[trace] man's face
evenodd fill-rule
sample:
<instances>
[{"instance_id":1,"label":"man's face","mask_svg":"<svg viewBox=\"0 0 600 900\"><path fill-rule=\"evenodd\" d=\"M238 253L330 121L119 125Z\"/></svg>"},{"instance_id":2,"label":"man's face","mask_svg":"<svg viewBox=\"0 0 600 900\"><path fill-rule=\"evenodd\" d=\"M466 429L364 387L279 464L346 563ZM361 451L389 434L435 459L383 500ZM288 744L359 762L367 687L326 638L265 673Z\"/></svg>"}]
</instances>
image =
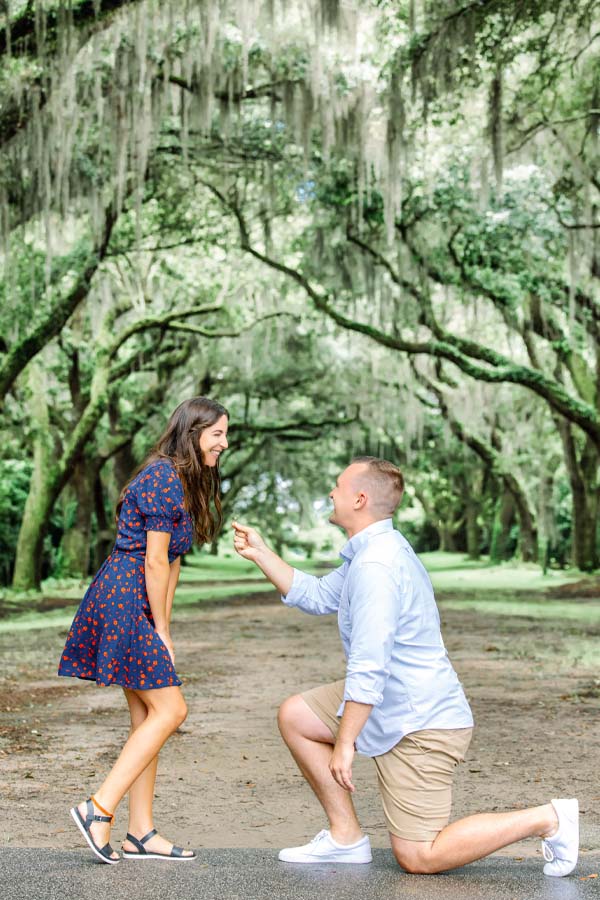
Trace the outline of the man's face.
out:
<instances>
[{"instance_id":1,"label":"man's face","mask_svg":"<svg viewBox=\"0 0 600 900\"><path fill-rule=\"evenodd\" d=\"M333 510L329 518L330 522L344 528L349 527L352 523L357 508L356 503L359 497L358 477L364 467L360 464L351 464L339 476L329 496L333 503Z\"/></svg>"}]
</instances>

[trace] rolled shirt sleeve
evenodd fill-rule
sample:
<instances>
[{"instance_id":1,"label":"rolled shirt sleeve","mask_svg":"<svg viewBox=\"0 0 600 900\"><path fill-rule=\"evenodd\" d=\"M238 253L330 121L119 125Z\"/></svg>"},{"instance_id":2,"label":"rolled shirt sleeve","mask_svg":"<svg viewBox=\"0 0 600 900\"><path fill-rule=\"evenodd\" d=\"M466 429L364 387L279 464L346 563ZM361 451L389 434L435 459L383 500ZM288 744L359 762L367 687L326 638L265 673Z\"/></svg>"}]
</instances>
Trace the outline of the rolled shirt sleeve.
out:
<instances>
[{"instance_id":1,"label":"rolled shirt sleeve","mask_svg":"<svg viewBox=\"0 0 600 900\"><path fill-rule=\"evenodd\" d=\"M286 605L296 607L309 614L316 615L321 615L333 613L338 611L347 563L345 563L324 577L317 577L294 569L292 586L286 595L282 595L281 599Z\"/></svg>"},{"instance_id":2,"label":"rolled shirt sleeve","mask_svg":"<svg viewBox=\"0 0 600 900\"><path fill-rule=\"evenodd\" d=\"M351 572L352 579L349 597L350 635L344 695L344 699L379 707L383 700L383 691L390 672L390 663L400 615L402 590L391 568L377 562L364 562Z\"/></svg>"}]
</instances>

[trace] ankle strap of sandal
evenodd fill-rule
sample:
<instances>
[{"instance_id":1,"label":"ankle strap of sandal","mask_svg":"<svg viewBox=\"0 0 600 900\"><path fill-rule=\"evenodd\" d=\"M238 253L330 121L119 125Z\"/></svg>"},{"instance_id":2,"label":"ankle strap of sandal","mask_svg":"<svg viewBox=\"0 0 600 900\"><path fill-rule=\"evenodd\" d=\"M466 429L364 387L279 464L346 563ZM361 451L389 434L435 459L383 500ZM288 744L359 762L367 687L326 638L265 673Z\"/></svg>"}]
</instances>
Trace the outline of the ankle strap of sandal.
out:
<instances>
[{"instance_id":1,"label":"ankle strap of sandal","mask_svg":"<svg viewBox=\"0 0 600 900\"><path fill-rule=\"evenodd\" d=\"M114 821L114 815L106 810L97 800L92 794L90 798L95 806L106 816L109 818L111 826Z\"/></svg>"}]
</instances>

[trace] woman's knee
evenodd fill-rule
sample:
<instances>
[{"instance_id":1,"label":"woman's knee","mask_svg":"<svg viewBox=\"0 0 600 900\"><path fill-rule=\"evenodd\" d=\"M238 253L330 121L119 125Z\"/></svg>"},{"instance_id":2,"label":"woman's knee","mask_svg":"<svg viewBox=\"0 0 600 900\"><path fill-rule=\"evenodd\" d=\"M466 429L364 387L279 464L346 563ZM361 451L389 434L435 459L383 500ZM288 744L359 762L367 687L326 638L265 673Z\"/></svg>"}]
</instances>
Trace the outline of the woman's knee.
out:
<instances>
[{"instance_id":1,"label":"woman's knee","mask_svg":"<svg viewBox=\"0 0 600 900\"><path fill-rule=\"evenodd\" d=\"M184 699L182 697L177 704L173 707L172 714L174 726L174 730L180 726L186 720L188 713L187 705Z\"/></svg>"},{"instance_id":2,"label":"woman's knee","mask_svg":"<svg viewBox=\"0 0 600 900\"><path fill-rule=\"evenodd\" d=\"M157 698L153 697L149 707L149 713L153 718L154 721L159 721L172 732L176 730L186 719L188 712L186 703L182 695L178 692L175 696L160 696Z\"/></svg>"}]
</instances>

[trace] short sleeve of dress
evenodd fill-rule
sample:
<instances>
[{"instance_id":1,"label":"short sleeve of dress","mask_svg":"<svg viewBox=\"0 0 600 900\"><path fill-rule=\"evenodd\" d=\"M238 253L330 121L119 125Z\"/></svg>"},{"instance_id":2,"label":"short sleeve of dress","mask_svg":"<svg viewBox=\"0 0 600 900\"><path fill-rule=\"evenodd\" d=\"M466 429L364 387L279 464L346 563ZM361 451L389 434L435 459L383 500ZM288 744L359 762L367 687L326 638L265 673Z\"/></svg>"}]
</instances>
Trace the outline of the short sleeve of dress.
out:
<instances>
[{"instance_id":1,"label":"short sleeve of dress","mask_svg":"<svg viewBox=\"0 0 600 900\"><path fill-rule=\"evenodd\" d=\"M172 533L184 510L184 497L181 482L172 465L166 459L153 463L140 473L136 486L136 496L137 504L143 519L143 530L148 531L156 531Z\"/></svg>"}]
</instances>

